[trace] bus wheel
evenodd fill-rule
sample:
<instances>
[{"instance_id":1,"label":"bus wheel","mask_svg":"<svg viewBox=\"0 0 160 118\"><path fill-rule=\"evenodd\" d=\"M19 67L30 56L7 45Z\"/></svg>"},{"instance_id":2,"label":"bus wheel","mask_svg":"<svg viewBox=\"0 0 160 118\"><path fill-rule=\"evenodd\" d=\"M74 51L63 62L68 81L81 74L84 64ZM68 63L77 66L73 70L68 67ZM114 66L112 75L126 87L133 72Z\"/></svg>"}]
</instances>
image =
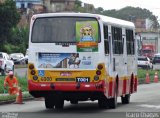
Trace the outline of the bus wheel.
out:
<instances>
[{"instance_id":1,"label":"bus wheel","mask_svg":"<svg viewBox=\"0 0 160 118\"><path fill-rule=\"evenodd\" d=\"M107 109L108 107L108 103L107 105L108 99L105 97L101 98L98 100L98 102L99 108L103 109Z\"/></svg>"},{"instance_id":2,"label":"bus wheel","mask_svg":"<svg viewBox=\"0 0 160 118\"><path fill-rule=\"evenodd\" d=\"M108 104L109 108L114 109L117 107L117 96L118 88L116 83L115 88L115 93L114 98L108 99Z\"/></svg>"},{"instance_id":3,"label":"bus wheel","mask_svg":"<svg viewBox=\"0 0 160 118\"><path fill-rule=\"evenodd\" d=\"M51 109L54 108L54 102L51 97L45 97L45 105L47 109Z\"/></svg>"},{"instance_id":4,"label":"bus wheel","mask_svg":"<svg viewBox=\"0 0 160 118\"><path fill-rule=\"evenodd\" d=\"M125 95L124 97L122 96L121 98L122 104L129 104L130 102L130 94Z\"/></svg>"},{"instance_id":5,"label":"bus wheel","mask_svg":"<svg viewBox=\"0 0 160 118\"><path fill-rule=\"evenodd\" d=\"M64 105L64 100L62 99L57 99L55 103L55 109L63 109Z\"/></svg>"}]
</instances>

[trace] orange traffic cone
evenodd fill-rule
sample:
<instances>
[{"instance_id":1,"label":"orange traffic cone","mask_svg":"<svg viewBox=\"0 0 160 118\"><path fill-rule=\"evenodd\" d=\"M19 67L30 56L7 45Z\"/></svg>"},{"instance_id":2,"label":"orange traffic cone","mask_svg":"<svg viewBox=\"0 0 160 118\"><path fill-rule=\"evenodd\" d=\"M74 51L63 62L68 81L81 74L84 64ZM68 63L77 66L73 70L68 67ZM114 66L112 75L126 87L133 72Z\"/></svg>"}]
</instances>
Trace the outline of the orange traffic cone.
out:
<instances>
[{"instance_id":1,"label":"orange traffic cone","mask_svg":"<svg viewBox=\"0 0 160 118\"><path fill-rule=\"evenodd\" d=\"M146 73L146 81L145 79L147 85L148 84L150 83L150 79L148 71Z\"/></svg>"},{"instance_id":2,"label":"orange traffic cone","mask_svg":"<svg viewBox=\"0 0 160 118\"><path fill-rule=\"evenodd\" d=\"M16 99L15 104L24 104L22 98L22 93L21 88L19 88Z\"/></svg>"},{"instance_id":3,"label":"orange traffic cone","mask_svg":"<svg viewBox=\"0 0 160 118\"><path fill-rule=\"evenodd\" d=\"M158 83L158 72L156 70L154 78L154 83Z\"/></svg>"}]
</instances>

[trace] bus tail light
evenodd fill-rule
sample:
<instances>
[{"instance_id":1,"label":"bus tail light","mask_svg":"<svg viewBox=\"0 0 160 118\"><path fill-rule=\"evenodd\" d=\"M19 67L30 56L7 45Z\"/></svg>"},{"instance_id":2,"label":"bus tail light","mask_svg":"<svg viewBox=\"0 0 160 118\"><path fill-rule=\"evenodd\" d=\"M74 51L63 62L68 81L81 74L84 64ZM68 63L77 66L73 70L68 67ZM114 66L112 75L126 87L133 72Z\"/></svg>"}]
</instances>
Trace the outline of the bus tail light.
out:
<instances>
[{"instance_id":1,"label":"bus tail light","mask_svg":"<svg viewBox=\"0 0 160 118\"><path fill-rule=\"evenodd\" d=\"M99 64L97 68L100 70L104 69L103 68L103 65Z\"/></svg>"},{"instance_id":2,"label":"bus tail light","mask_svg":"<svg viewBox=\"0 0 160 118\"><path fill-rule=\"evenodd\" d=\"M32 64L30 64L29 67L29 69L32 69L30 70L34 69L34 65Z\"/></svg>"},{"instance_id":3,"label":"bus tail light","mask_svg":"<svg viewBox=\"0 0 160 118\"><path fill-rule=\"evenodd\" d=\"M95 75L94 78L95 81L98 81L99 80L99 76Z\"/></svg>"},{"instance_id":4,"label":"bus tail light","mask_svg":"<svg viewBox=\"0 0 160 118\"><path fill-rule=\"evenodd\" d=\"M34 81L38 80L38 76L34 75L33 78L33 80L36 80Z\"/></svg>"},{"instance_id":5,"label":"bus tail light","mask_svg":"<svg viewBox=\"0 0 160 118\"><path fill-rule=\"evenodd\" d=\"M35 73L35 70L31 70L31 75L35 75L36 71Z\"/></svg>"},{"instance_id":6,"label":"bus tail light","mask_svg":"<svg viewBox=\"0 0 160 118\"><path fill-rule=\"evenodd\" d=\"M99 70L97 70L96 73L97 75L101 75L101 71Z\"/></svg>"}]
</instances>

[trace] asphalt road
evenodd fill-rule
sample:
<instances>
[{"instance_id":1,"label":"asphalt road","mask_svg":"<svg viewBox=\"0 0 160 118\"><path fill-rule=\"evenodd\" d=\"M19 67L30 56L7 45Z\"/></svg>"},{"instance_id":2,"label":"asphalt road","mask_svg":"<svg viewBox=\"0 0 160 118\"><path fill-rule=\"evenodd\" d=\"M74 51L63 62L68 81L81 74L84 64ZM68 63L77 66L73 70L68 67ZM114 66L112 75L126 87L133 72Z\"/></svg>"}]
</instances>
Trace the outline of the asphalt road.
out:
<instances>
[{"instance_id":1,"label":"asphalt road","mask_svg":"<svg viewBox=\"0 0 160 118\"><path fill-rule=\"evenodd\" d=\"M81 102L77 105L72 105L68 102L65 102L65 105L63 110L46 110L45 107L43 99L39 100L28 101L24 104L18 105L20 104L15 104L1 105L0 108L0 112L2 112L1 117L7 114L11 115L15 114L14 115L18 114L18 117L14 117L17 118L31 118L35 117L42 118L48 118L52 116L54 118L59 118L57 117L66 118L70 118L74 117L79 118L86 118L84 117L93 118L107 118L105 117L113 118L142 118L140 117L149 118L160 118L160 83L155 84L154 82L153 84L149 84L141 85L138 86L138 92L132 95L131 98L131 103L126 105L122 105L120 99L118 99L118 105L116 109L99 109L98 106L97 101L91 102L92 101L85 102ZM10 112L8 113L2 113L4 112ZM133 115L136 115L136 117L133 117Z\"/></svg>"}]
</instances>

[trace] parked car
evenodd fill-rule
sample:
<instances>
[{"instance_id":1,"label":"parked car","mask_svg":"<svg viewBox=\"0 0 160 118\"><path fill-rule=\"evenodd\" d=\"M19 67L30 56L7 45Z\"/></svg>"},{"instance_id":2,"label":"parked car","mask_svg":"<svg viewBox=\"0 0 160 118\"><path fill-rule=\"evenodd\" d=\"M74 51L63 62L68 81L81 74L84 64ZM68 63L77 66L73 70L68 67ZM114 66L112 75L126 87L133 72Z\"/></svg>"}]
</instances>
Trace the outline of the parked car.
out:
<instances>
[{"instance_id":1,"label":"parked car","mask_svg":"<svg viewBox=\"0 0 160 118\"><path fill-rule=\"evenodd\" d=\"M0 52L0 69L1 75L5 75L6 72L10 71L14 71L14 63L10 58L8 54L3 52Z\"/></svg>"},{"instance_id":2,"label":"parked car","mask_svg":"<svg viewBox=\"0 0 160 118\"><path fill-rule=\"evenodd\" d=\"M18 60L14 61L14 64L28 64L28 55Z\"/></svg>"},{"instance_id":3,"label":"parked car","mask_svg":"<svg viewBox=\"0 0 160 118\"><path fill-rule=\"evenodd\" d=\"M145 69L153 69L153 64L152 64L150 59L149 58L144 56L140 56L139 58L138 56L138 67Z\"/></svg>"},{"instance_id":4,"label":"parked car","mask_svg":"<svg viewBox=\"0 0 160 118\"><path fill-rule=\"evenodd\" d=\"M155 54L153 58L152 63L155 64L159 63L160 65L160 53L156 53L158 54Z\"/></svg>"},{"instance_id":5,"label":"parked car","mask_svg":"<svg viewBox=\"0 0 160 118\"><path fill-rule=\"evenodd\" d=\"M10 53L10 57L14 62L16 65L16 62L20 60L20 59L25 57L24 56L22 53L12 53L11 55Z\"/></svg>"}]
</instances>

